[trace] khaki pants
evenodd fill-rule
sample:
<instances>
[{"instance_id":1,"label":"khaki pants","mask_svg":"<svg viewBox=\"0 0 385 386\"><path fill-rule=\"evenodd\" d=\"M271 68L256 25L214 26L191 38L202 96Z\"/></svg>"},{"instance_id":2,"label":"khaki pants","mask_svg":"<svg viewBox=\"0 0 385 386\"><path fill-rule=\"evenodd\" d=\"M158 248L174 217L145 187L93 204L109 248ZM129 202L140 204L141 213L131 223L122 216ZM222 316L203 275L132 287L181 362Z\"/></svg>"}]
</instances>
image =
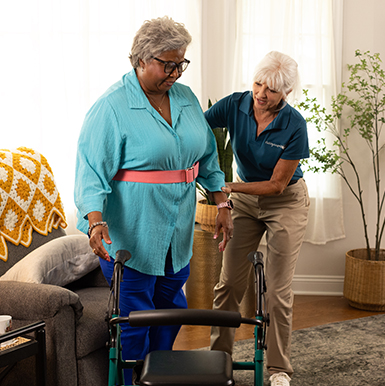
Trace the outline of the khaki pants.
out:
<instances>
[{"instance_id":1,"label":"khaki pants","mask_svg":"<svg viewBox=\"0 0 385 386\"><path fill-rule=\"evenodd\" d=\"M309 205L309 199L305 181L301 178L297 183L287 187L280 196L260 196L232 193L231 197L234 203L233 217L234 227L233 239L228 244L223 256L223 263L219 281L214 290L214 309L238 311L240 303L247 287L247 278L253 265L247 260L247 255L251 252L257 250L262 236L266 231L267 251L265 269L266 284L267 288L266 297L267 310L270 315L270 325L266 335L267 350L266 354L268 371L272 374L278 372L284 372L291 376L293 372L290 362L290 353L292 322L293 292L291 286L297 260L306 228ZM211 333L211 350L221 350L232 353L235 332L235 328L213 327Z\"/></svg>"}]
</instances>

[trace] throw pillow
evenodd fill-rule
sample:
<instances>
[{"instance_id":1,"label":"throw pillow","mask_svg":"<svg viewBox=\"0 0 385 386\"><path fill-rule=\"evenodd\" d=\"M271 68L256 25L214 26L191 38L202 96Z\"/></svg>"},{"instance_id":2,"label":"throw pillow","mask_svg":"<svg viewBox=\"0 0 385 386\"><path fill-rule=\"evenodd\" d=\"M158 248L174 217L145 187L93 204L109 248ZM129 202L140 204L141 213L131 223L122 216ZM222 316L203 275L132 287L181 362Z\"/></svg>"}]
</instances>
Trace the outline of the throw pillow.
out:
<instances>
[{"instance_id":1,"label":"throw pillow","mask_svg":"<svg viewBox=\"0 0 385 386\"><path fill-rule=\"evenodd\" d=\"M80 278L95 269L99 264L99 258L93 253L86 235L68 235L50 241L41 246L30 253L8 270L4 275L0 277L0 280L10 280L24 282L48 284L63 286Z\"/></svg>"}]
</instances>

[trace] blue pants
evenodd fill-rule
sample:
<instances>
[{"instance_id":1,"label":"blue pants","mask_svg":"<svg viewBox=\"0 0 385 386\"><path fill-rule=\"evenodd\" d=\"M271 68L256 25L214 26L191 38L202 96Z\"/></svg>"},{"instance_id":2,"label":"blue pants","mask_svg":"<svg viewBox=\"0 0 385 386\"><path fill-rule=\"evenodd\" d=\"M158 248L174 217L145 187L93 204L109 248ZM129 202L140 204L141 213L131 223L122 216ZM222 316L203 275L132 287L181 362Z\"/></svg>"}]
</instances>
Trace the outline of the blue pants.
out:
<instances>
[{"instance_id":1,"label":"blue pants","mask_svg":"<svg viewBox=\"0 0 385 386\"><path fill-rule=\"evenodd\" d=\"M188 278L190 271L189 264L175 275L172 266L170 250L167 255L165 269L165 276L155 276L144 274L125 266L121 284L120 299L120 306L121 316L128 316L131 311L143 310L177 308L187 308L187 302L182 288ZM179 331L181 326L132 327L127 323L121 323L122 356L124 360L133 359L143 359L150 351L159 350L171 350L176 337ZM100 263L103 273L109 284L111 283L114 261L108 262L100 258ZM125 379L128 380L131 375L131 371L125 371Z\"/></svg>"}]
</instances>

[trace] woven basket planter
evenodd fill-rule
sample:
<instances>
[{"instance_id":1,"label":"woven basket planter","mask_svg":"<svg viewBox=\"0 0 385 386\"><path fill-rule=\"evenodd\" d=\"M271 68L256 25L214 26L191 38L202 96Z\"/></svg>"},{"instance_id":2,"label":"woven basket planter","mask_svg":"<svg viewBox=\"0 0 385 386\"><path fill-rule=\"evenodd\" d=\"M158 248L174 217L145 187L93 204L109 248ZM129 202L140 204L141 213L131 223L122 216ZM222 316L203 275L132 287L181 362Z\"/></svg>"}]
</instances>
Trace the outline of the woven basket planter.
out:
<instances>
[{"instance_id":1,"label":"woven basket planter","mask_svg":"<svg viewBox=\"0 0 385 386\"><path fill-rule=\"evenodd\" d=\"M221 238L213 239L213 233L201 230L199 225L196 225L194 233L193 254L190 264L190 275L186 283L186 296L189 308L208 309L212 309L213 305L214 292L213 290L219 279L222 263L222 252L219 252L218 247ZM240 311L243 317L253 317L255 313L255 282L254 271L250 269L250 274L248 278L248 287L240 305Z\"/></svg>"},{"instance_id":2,"label":"woven basket planter","mask_svg":"<svg viewBox=\"0 0 385 386\"><path fill-rule=\"evenodd\" d=\"M367 256L366 249L356 249L346 252L346 258L344 288L344 296L348 301L351 306L359 309L371 311L385 311L385 250L381 251L381 261L373 261L367 260Z\"/></svg>"},{"instance_id":3,"label":"woven basket planter","mask_svg":"<svg viewBox=\"0 0 385 386\"><path fill-rule=\"evenodd\" d=\"M197 202L197 205L195 221L201 225L202 230L210 232L215 232L215 221L218 211L216 205L208 205L206 200L202 199Z\"/></svg>"}]
</instances>

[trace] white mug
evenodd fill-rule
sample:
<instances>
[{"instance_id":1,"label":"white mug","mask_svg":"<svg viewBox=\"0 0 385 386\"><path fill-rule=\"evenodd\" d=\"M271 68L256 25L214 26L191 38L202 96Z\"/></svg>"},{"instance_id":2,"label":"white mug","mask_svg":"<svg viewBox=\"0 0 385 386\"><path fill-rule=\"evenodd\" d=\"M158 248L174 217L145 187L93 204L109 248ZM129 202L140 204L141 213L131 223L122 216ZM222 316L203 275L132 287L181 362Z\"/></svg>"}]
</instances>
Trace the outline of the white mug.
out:
<instances>
[{"instance_id":1,"label":"white mug","mask_svg":"<svg viewBox=\"0 0 385 386\"><path fill-rule=\"evenodd\" d=\"M12 330L12 316L8 315L0 315L0 336ZM17 341L17 338L15 338L2 343L1 343L0 347L2 348L10 345L13 344Z\"/></svg>"},{"instance_id":2,"label":"white mug","mask_svg":"<svg viewBox=\"0 0 385 386\"><path fill-rule=\"evenodd\" d=\"M2 335L6 333L7 332L11 331L12 327L12 316L8 315L0 315L0 335Z\"/></svg>"}]
</instances>

